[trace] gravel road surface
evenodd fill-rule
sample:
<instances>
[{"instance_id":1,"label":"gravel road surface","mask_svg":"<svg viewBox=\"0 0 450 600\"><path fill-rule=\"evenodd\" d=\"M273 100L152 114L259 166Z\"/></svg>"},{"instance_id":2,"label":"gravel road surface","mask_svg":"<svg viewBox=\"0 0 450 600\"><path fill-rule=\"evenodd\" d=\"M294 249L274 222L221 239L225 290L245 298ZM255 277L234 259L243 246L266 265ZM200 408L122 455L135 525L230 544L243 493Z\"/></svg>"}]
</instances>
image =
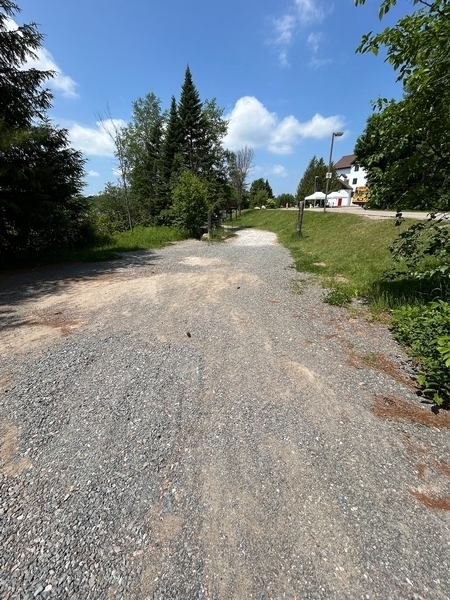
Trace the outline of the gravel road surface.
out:
<instances>
[{"instance_id":1,"label":"gravel road surface","mask_svg":"<svg viewBox=\"0 0 450 600\"><path fill-rule=\"evenodd\" d=\"M410 378L412 368L384 325L368 321L361 306L349 311L323 304L323 291L310 276L295 272L289 253L267 232L243 230L229 243L211 244L189 240L157 251L131 253L116 261L86 265L63 265L2 277L0 287L0 599L261 599L450 599L450 508L449 419L420 402Z\"/></svg>"}]
</instances>

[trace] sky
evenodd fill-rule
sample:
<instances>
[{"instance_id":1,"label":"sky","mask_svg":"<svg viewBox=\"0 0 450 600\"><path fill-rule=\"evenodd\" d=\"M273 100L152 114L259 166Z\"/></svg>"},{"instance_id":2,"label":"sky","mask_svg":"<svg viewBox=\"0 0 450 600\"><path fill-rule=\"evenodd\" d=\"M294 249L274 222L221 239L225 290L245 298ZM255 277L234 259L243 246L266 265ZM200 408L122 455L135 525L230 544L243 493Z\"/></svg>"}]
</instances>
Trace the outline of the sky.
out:
<instances>
[{"instance_id":1,"label":"sky","mask_svg":"<svg viewBox=\"0 0 450 600\"><path fill-rule=\"evenodd\" d=\"M380 23L378 19L379 0L367 0L365 6L355 7L354 0L229 0L225 3L207 0L79 0L72 2L57 0L16 0L21 10L14 18L16 24L35 22L44 37L43 46L32 66L56 71L56 77L48 84L54 95L50 116L56 124L67 129L73 147L83 152L87 160L85 195L101 192L107 182L116 182L114 148L100 121L112 117L118 126L131 122L133 101L151 92L160 98L163 109L169 108L172 95L179 99L187 64L202 100L215 98L228 121L228 132L223 144L232 151L248 145L255 151L254 166L247 182L262 177L268 180L275 195L294 192L312 156L323 157L328 164L332 131L343 131L345 135L334 139L333 161L353 152L355 143L372 111L371 101L381 97L400 99L402 90L395 73L381 55L355 54L362 34L377 31L394 22L411 7L411 2L404 0Z\"/></svg>"}]
</instances>

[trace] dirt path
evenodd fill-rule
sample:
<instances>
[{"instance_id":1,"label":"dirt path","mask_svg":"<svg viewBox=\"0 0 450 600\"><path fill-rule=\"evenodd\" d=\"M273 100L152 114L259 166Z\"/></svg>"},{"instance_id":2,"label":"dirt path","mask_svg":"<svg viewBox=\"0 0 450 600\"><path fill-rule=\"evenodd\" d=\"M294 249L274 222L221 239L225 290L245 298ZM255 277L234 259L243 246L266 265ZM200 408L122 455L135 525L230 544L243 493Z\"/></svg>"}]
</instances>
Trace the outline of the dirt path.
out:
<instances>
[{"instance_id":1,"label":"dirt path","mask_svg":"<svg viewBox=\"0 0 450 600\"><path fill-rule=\"evenodd\" d=\"M449 599L450 548L449 421L421 406L409 376L408 362L384 326L322 303L322 290L308 277L294 272L289 254L270 233L247 229L227 245L187 241L156 252L134 253L110 264L62 266L14 276L1 280L0 395L0 597L216 599L341 598Z\"/></svg>"}]
</instances>

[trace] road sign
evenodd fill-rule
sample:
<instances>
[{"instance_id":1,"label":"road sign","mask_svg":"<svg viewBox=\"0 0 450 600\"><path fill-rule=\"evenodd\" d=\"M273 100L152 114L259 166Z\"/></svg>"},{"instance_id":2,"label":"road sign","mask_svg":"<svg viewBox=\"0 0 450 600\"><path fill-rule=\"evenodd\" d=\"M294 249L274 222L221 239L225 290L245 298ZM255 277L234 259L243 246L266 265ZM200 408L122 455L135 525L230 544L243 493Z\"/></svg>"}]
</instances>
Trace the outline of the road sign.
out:
<instances>
[{"instance_id":1,"label":"road sign","mask_svg":"<svg viewBox=\"0 0 450 600\"><path fill-rule=\"evenodd\" d=\"M332 174L331 172L327 172L326 175L326 179L330 179L332 178Z\"/></svg>"}]
</instances>

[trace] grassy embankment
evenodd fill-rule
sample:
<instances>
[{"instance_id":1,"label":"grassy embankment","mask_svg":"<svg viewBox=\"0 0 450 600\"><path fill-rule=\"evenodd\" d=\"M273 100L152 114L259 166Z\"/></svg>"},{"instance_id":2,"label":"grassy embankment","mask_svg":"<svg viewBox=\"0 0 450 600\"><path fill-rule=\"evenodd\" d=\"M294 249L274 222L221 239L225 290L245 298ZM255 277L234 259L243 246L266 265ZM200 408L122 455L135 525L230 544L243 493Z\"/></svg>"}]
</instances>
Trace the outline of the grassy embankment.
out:
<instances>
[{"instance_id":1,"label":"grassy embankment","mask_svg":"<svg viewBox=\"0 0 450 600\"><path fill-rule=\"evenodd\" d=\"M381 281L382 274L393 265L388 248L400 231L412 224L413 220L407 220L399 227L395 227L393 219L375 220L352 214L338 214L328 211L305 211L302 234L296 235L297 211L275 210L250 210L242 213L241 217L229 224L240 227L257 227L275 232L278 236L279 241L291 251L297 270L316 274L320 276L326 287L330 288L329 300L336 304L345 304L353 297L366 297L374 310L382 310L398 307L407 301L408 290Z\"/></svg>"},{"instance_id":2,"label":"grassy embankment","mask_svg":"<svg viewBox=\"0 0 450 600\"><path fill-rule=\"evenodd\" d=\"M170 227L160 226L156 227L137 227L132 231L113 234L107 243L93 247L75 251L60 250L35 257L20 257L14 262L9 261L7 265L0 264L0 271L18 267L32 267L65 262L91 262L115 259L122 253L137 250L161 248L168 244L185 239L189 236L185 231Z\"/></svg>"}]
</instances>

